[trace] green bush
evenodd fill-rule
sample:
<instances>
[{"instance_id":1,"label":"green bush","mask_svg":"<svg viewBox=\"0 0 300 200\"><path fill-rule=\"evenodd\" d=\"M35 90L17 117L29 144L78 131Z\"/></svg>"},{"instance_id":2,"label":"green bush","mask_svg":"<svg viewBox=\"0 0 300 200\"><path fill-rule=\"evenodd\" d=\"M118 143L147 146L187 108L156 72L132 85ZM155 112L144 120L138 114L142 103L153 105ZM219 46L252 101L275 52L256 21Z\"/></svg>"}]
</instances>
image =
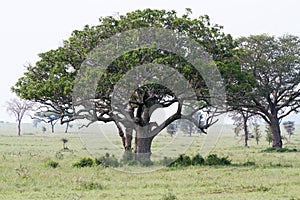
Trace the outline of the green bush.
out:
<instances>
[{"instance_id":1,"label":"green bush","mask_svg":"<svg viewBox=\"0 0 300 200\"><path fill-rule=\"evenodd\" d=\"M119 167L120 165L120 164L117 158L116 159L114 155L110 155L109 153L106 153L105 156L103 156L97 159L95 159L95 163L98 165L102 165L106 167Z\"/></svg>"},{"instance_id":2,"label":"green bush","mask_svg":"<svg viewBox=\"0 0 300 200\"><path fill-rule=\"evenodd\" d=\"M268 153L277 152L281 152L279 153L288 152L297 152L297 149L293 148L295 149L281 148L274 147L270 147L264 150L261 151L264 152Z\"/></svg>"},{"instance_id":3,"label":"green bush","mask_svg":"<svg viewBox=\"0 0 300 200\"><path fill-rule=\"evenodd\" d=\"M231 161L227 158L229 157L223 157L219 158L216 154L212 154L206 157L205 159L200 155L199 154L191 158L189 156L182 154L184 155L181 155L175 160L168 165L168 167L184 167L194 165L210 165L208 166L217 165L231 165Z\"/></svg>"},{"instance_id":4,"label":"green bush","mask_svg":"<svg viewBox=\"0 0 300 200\"><path fill-rule=\"evenodd\" d=\"M229 161L228 158L229 157L224 157L220 158L215 154L211 154L210 156L209 154L205 160L205 164L210 166L213 165L230 165L231 163L230 159Z\"/></svg>"},{"instance_id":5,"label":"green bush","mask_svg":"<svg viewBox=\"0 0 300 200\"><path fill-rule=\"evenodd\" d=\"M191 158L188 156L183 154L181 155L175 160L171 163L168 165L171 167L183 167L190 166L192 163Z\"/></svg>"},{"instance_id":6,"label":"green bush","mask_svg":"<svg viewBox=\"0 0 300 200\"><path fill-rule=\"evenodd\" d=\"M205 163L205 159L199 154L198 154L191 159L191 164L194 165L204 165Z\"/></svg>"},{"instance_id":7,"label":"green bush","mask_svg":"<svg viewBox=\"0 0 300 200\"><path fill-rule=\"evenodd\" d=\"M49 159L47 160L46 160L44 164L45 164L46 167L57 168L59 165L59 163L55 161Z\"/></svg>"},{"instance_id":8,"label":"green bush","mask_svg":"<svg viewBox=\"0 0 300 200\"><path fill-rule=\"evenodd\" d=\"M81 160L77 162L72 165L74 167L80 168L85 167L92 167L94 163L94 160L91 158L82 158Z\"/></svg>"},{"instance_id":9,"label":"green bush","mask_svg":"<svg viewBox=\"0 0 300 200\"><path fill-rule=\"evenodd\" d=\"M150 160L146 158L136 158L135 154L132 152L125 152L125 153L122 160L120 161L121 163L122 164L130 166L138 165L143 166L149 166L153 165L153 162Z\"/></svg>"}]
</instances>

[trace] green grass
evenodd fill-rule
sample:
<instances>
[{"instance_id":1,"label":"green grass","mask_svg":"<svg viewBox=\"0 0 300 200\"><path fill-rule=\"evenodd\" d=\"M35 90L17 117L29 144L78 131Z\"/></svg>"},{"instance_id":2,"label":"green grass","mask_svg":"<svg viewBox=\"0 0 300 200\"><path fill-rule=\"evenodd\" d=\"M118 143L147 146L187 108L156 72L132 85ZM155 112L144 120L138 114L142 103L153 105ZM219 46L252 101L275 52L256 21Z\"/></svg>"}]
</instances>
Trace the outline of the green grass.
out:
<instances>
[{"instance_id":1,"label":"green grass","mask_svg":"<svg viewBox=\"0 0 300 200\"><path fill-rule=\"evenodd\" d=\"M103 137L95 134L99 129L75 131L75 128L71 129L72 133L64 134L63 129L59 129L55 134L42 134L40 130L33 128L29 125L24 125L23 129L26 134L20 137L15 136L15 127L11 124L0 124L0 199L109 199L180 199L293 199L300 199L300 158L299 154L300 144L300 135L298 131L292 138L292 143L285 145L288 149L298 149L298 152L262 152L269 147L262 137L261 145L256 145L254 140L249 140L250 148L244 148L242 142L235 138L231 127L226 126L216 145L210 153L223 157L228 157L233 164L229 166L194 166L175 168L161 167L157 170L146 173L127 173L120 170L98 166L80 168L72 167L74 163L79 161L83 158L93 157L110 150L111 146ZM164 132L153 142L153 150L158 152L163 151L174 151L174 155L186 147L178 140L184 140L183 144L191 143L190 137L182 136L174 140ZM194 155L201 152L201 147L205 136L194 135L192 139L192 144L186 151L186 155ZM105 133L113 145L116 157L121 148L121 144L113 130L108 127L100 130ZM45 165L49 160L60 163L56 168ZM62 138L68 138L68 150L63 150ZM174 141L173 146L164 147ZM242 165L248 161L251 165ZM144 168L136 169L141 172Z\"/></svg>"}]
</instances>

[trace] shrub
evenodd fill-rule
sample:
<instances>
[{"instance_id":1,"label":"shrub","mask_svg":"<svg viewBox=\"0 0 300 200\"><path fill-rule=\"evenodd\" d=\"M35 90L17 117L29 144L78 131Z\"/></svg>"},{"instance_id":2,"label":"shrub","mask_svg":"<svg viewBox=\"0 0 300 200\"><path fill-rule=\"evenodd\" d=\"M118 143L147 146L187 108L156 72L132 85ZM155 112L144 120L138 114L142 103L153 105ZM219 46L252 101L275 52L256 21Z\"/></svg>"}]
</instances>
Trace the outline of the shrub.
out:
<instances>
[{"instance_id":1,"label":"shrub","mask_svg":"<svg viewBox=\"0 0 300 200\"><path fill-rule=\"evenodd\" d=\"M219 158L216 154L212 154L208 156L204 159L201 155L198 154L191 159L189 156L185 155L181 155L174 161L172 162L167 166L172 167L184 167L194 165L210 165L208 166L217 165L231 165L231 161L227 158L229 157L223 157Z\"/></svg>"},{"instance_id":2,"label":"shrub","mask_svg":"<svg viewBox=\"0 0 300 200\"><path fill-rule=\"evenodd\" d=\"M152 166L153 164L153 162L151 160L147 159L138 159L138 163L142 166L147 167L148 166Z\"/></svg>"},{"instance_id":3,"label":"shrub","mask_svg":"<svg viewBox=\"0 0 300 200\"><path fill-rule=\"evenodd\" d=\"M136 158L134 153L130 152L125 152L125 153L122 160L120 162L125 165L132 166L136 165L145 166L149 166L153 165L153 162L150 160L146 158L140 157L142 158Z\"/></svg>"},{"instance_id":4,"label":"shrub","mask_svg":"<svg viewBox=\"0 0 300 200\"><path fill-rule=\"evenodd\" d=\"M203 157L199 154L198 154L192 158L191 163L193 165L204 165L205 163L205 161Z\"/></svg>"},{"instance_id":5,"label":"shrub","mask_svg":"<svg viewBox=\"0 0 300 200\"><path fill-rule=\"evenodd\" d=\"M207 157L205 160L205 164L208 165L230 165L231 163L230 159L229 161L228 158L229 157L225 157L219 158L216 154L212 154L208 156Z\"/></svg>"},{"instance_id":6,"label":"shrub","mask_svg":"<svg viewBox=\"0 0 300 200\"><path fill-rule=\"evenodd\" d=\"M168 165L171 167L178 167L182 166L183 167L190 166L192 163L191 158L188 156L183 154L181 155L175 160L171 163Z\"/></svg>"},{"instance_id":7,"label":"shrub","mask_svg":"<svg viewBox=\"0 0 300 200\"><path fill-rule=\"evenodd\" d=\"M85 167L92 167L94 163L94 160L91 158L82 158L81 160L77 162L72 165L74 167L80 168Z\"/></svg>"},{"instance_id":8,"label":"shrub","mask_svg":"<svg viewBox=\"0 0 300 200\"><path fill-rule=\"evenodd\" d=\"M117 158L116 159L114 155L110 156L110 154L108 153L106 153L105 156L103 156L97 159L95 159L95 163L98 165L102 165L106 167L110 167L108 166L115 167L119 167L120 165L120 164Z\"/></svg>"},{"instance_id":9,"label":"shrub","mask_svg":"<svg viewBox=\"0 0 300 200\"><path fill-rule=\"evenodd\" d=\"M47 160L46 160L44 164L45 164L46 167L57 168L59 165L59 163L55 161L49 159Z\"/></svg>"},{"instance_id":10,"label":"shrub","mask_svg":"<svg viewBox=\"0 0 300 200\"><path fill-rule=\"evenodd\" d=\"M281 148L274 147L270 147L264 150L261 151L264 152L268 153L277 152L281 152L279 153L288 152L297 152L297 149L293 148L295 149Z\"/></svg>"}]
</instances>

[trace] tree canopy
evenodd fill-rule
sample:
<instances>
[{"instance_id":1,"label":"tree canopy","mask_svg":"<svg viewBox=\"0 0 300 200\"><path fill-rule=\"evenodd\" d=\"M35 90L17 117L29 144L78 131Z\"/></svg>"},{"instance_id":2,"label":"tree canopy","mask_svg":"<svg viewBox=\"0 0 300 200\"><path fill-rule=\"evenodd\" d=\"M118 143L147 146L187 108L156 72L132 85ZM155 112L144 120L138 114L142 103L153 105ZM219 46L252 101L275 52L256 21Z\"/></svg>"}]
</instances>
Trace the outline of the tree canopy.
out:
<instances>
[{"instance_id":1,"label":"tree canopy","mask_svg":"<svg viewBox=\"0 0 300 200\"><path fill-rule=\"evenodd\" d=\"M39 54L40 60L33 65L28 66L27 70L12 89L21 98L37 102L60 114L60 118L62 123L75 119L74 103L73 91L82 66L95 62L90 58L91 52L109 38L117 36L127 31L144 28L164 29L172 31L175 39L182 38L181 41L188 42L184 37L188 37L203 48L203 52L207 52L209 56L208 63L215 62L221 74L225 74L232 62L233 51L236 46L231 36L222 32L222 26L211 24L209 16L201 16L192 20L190 8L184 15L178 17L176 11L155 10L148 9L131 12L117 17L111 16L99 19L99 25L93 26L85 26L83 30L75 30L69 39L64 41L62 46L44 53ZM129 94L129 99L121 106L126 106L127 113L120 113L116 114L111 106L112 95L119 95L114 89L118 83L126 73L134 72L133 67L155 63L158 65L152 66L148 65L147 71L139 70L135 77L137 79L151 73L158 73L161 65L168 65L172 70L167 73L180 73L188 82L193 89L199 102L197 110L209 108L210 104L209 88L205 79L188 60L193 52L188 47L186 42L180 48L181 56L164 49L142 48L133 49L114 59L107 67L98 80L93 98L89 99L95 109L89 114L94 115L92 119L87 115L82 115L92 121L114 122L118 128L125 149L131 151L132 130L136 132L135 153L146 154L151 154L151 143L154 136L167 126L177 119L184 117L192 121L204 131L211 123L211 117L205 125L200 127L199 122L190 116L182 115L183 100L179 99L177 94L169 88L151 81L145 82ZM177 104L178 110L161 125L150 122L151 115L155 109ZM92 70L85 73L83 78L89 80L96 76L96 72ZM135 126L128 126L125 120L120 119L121 114L134 122ZM127 91L119 86L120 100ZM168 76L161 76L167 81ZM151 135L145 138L142 134ZM124 41L130 45L132 41ZM225 81L230 76L225 75Z\"/></svg>"},{"instance_id":2,"label":"tree canopy","mask_svg":"<svg viewBox=\"0 0 300 200\"><path fill-rule=\"evenodd\" d=\"M256 35L258 36L243 37L238 39L239 49L238 59L241 67L241 73L246 75L241 83L242 87L231 87L237 90L231 93L228 89L229 105L235 109L248 111L258 115L270 126L273 134L273 147L282 147L282 144L280 130L280 123L283 118L294 112L298 112L300 105L300 92L299 88L300 78L300 40L298 37L290 35L286 35L277 38L272 36L264 35Z\"/></svg>"}]
</instances>

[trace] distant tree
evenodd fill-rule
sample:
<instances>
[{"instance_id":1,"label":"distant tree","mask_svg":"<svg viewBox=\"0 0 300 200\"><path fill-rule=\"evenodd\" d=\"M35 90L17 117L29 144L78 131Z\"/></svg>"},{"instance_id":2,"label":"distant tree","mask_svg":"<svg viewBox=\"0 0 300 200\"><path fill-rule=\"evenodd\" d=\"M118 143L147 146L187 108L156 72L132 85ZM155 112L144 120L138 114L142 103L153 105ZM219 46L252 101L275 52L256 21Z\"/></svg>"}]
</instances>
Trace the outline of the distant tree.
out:
<instances>
[{"instance_id":1,"label":"distant tree","mask_svg":"<svg viewBox=\"0 0 300 200\"><path fill-rule=\"evenodd\" d=\"M270 145L273 140L273 136L271 128L269 125L267 125L265 130L266 136L266 140L269 144Z\"/></svg>"},{"instance_id":2,"label":"distant tree","mask_svg":"<svg viewBox=\"0 0 300 200\"><path fill-rule=\"evenodd\" d=\"M300 92L299 88L300 82L300 38L296 36L286 35L276 38L272 36L264 35L258 35L256 36L244 37L237 40L239 47L237 48L239 52L238 56L240 64L240 68L239 73L246 75L240 80L241 84L234 82L227 93L229 107L240 109L250 109L254 114L258 115L270 126L273 137L272 146L282 148L282 140L280 126L280 121L292 113L300 110Z\"/></svg>"},{"instance_id":3,"label":"distant tree","mask_svg":"<svg viewBox=\"0 0 300 200\"><path fill-rule=\"evenodd\" d=\"M43 126L42 128L42 132L45 133L47 129L45 129L47 128Z\"/></svg>"},{"instance_id":4,"label":"distant tree","mask_svg":"<svg viewBox=\"0 0 300 200\"><path fill-rule=\"evenodd\" d=\"M177 121L174 121L174 122L168 125L167 128L167 133L172 137L177 133L178 129L178 125Z\"/></svg>"},{"instance_id":5,"label":"distant tree","mask_svg":"<svg viewBox=\"0 0 300 200\"><path fill-rule=\"evenodd\" d=\"M38 124L42 121L38 119L33 119L33 123L32 121L33 125L33 127L37 128Z\"/></svg>"},{"instance_id":6,"label":"distant tree","mask_svg":"<svg viewBox=\"0 0 300 200\"><path fill-rule=\"evenodd\" d=\"M34 104L33 102L26 100L12 99L7 102L7 112L15 117L17 122L18 132L18 136L22 135L21 134L21 123L23 118L25 114L31 110L33 108Z\"/></svg>"},{"instance_id":7,"label":"distant tree","mask_svg":"<svg viewBox=\"0 0 300 200\"><path fill-rule=\"evenodd\" d=\"M61 140L63 143L63 148L64 150L68 149L67 145L66 144L68 141L68 139L64 138Z\"/></svg>"},{"instance_id":8,"label":"distant tree","mask_svg":"<svg viewBox=\"0 0 300 200\"><path fill-rule=\"evenodd\" d=\"M60 119L60 115L57 113L53 111L40 111L35 113L33 118L50 124L51 126L51 132L54 133L54 128L56 124L59 120Z\"/></svg>"},{"instance_id":9,"label":"distant tree","mask_svg":"<svg viewBox=\"0 0 300 200\"><path fill-rule=\"evenodd\" d=\"M291 137L294 133L295 129L295 125L293 121L286 121L288 122L283 122L283 125L285 129L289 136L289 142L291 141Z\"/></svg>"},{"instance_id":10,"label":"distant tree","mask_svg":"<svg viewBox=\"0 0 300 200\"><path fill-rule=\"evenodd\" d=\"M256 120L253 124L253 127L254 131L253 129L255 139L258 146L261 137L262 137L261 131L260 130L260 126L257 122Z\"/></svg>"},{"instance_id":11,"label":"distant tree","mask_svg":"<svg viewBox=\"0 0 300 200\"><path fill-rule=\"evenodd\" d=\"M69 122L67 122L66 125L65 133L68 133L69 128L72 128L74 126Z\"/></svg>"},{"instance_id":12,"label":"distant tree","mask_svg":"<svg viewBox=\"0 0 300 200\"><path fill-rule=\"evenodd\" d=\"M249 136L250 133L249 130L249 124L254 123L250 120L254 115L246 110L239 110L234 112L230 115L232 120L234 121L233 124L235 126L234 131L237 136L238 136L241 130L245 131L244 132L243 139L244 137L244 144L247 148L248 144Z\"/></svg>"},{"instance_id":13,"label":"distant tree","mask_svg":"<svg viewBox=\"0 0 300 200\"><path fill-rule=\"evenodd\" d=\"M186 115L191 115L197 122L198 120L198 124L203 125L203 117L201 112L195 112L197 105L198 104L193 104L196 102L190 102L189 104L184 106L183 109L183 113ZM198 128L195 124L188 120L182 119L184 120L180 120L179 127L180 125L180 129L184 134L188 134L190 137L193 133L197 132L198 133L202 133L201 129Z\"/></svg>"}]
</instances>

